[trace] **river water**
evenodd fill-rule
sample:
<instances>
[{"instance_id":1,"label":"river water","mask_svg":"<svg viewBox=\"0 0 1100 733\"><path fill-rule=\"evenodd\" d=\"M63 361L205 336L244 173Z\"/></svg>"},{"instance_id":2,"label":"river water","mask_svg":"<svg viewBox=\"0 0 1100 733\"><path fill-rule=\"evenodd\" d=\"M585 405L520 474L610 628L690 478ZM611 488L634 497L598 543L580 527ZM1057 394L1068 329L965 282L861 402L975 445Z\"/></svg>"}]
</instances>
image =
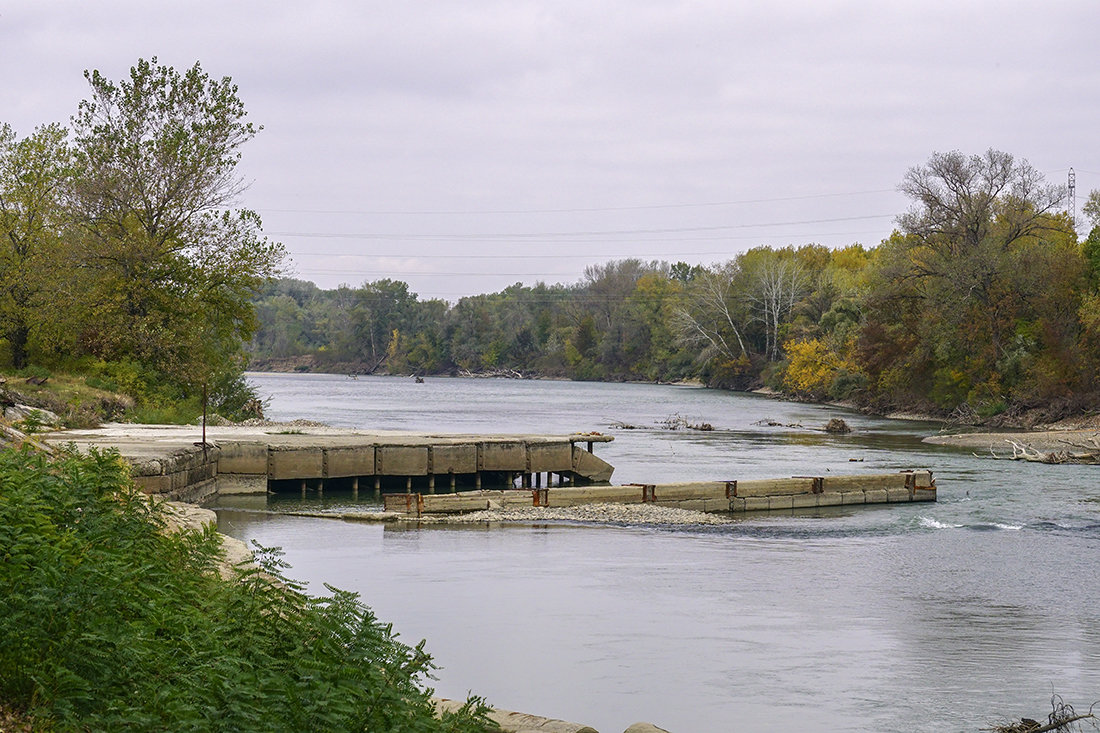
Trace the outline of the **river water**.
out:
<instances>
[{"instance_id":1,"label":"river water","mask_svg":"<svg viewBox=\"0 0 1100 733\"><path fill-rule=\"evenodd\" d=\"M424 638L439 667L433 687L445 697L480 694L495 706L586 723L608 733L645 719L676 733L723 731L975 731L1012 717L1045 718L1052 691L1083 709L1100 695L1100 468L991 460L919 442L939 425L864 417L843 410L683 386L428 378L423 385L402 378L253 374L249 378L269 400L270 419L310 418L338 426L471 433L565 433L596 430L616 437L595 452L617 467L613 482L738 479L928 468L937 476L939 502L748 516L720 526L599 526L564 524L399 528L255 512L299 507L300 497L224 497L218 510L221 531L285 550L291 575L323 594L323 582L356 592L410 644ZM656 424L674 415L715 426L713 432L670 431ZM838 436L817 430L833 416L847 420L854 432ZM326 493L305 503L331 507L351 503L351 496Z\"/></svg>"}]
</instances>

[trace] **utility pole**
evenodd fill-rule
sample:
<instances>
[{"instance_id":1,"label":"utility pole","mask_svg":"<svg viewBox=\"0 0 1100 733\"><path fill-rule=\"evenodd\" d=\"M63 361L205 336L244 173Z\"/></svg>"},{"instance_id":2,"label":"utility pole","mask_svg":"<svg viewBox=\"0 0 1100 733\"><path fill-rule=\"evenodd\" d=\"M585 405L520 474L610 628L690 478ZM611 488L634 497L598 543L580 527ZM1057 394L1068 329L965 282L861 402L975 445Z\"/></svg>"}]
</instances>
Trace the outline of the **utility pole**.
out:
<instances>
[{"instance_id":1,"label":"utility pole","mask_svg":"<svg viewBox=\"0 0 1100 733\"><path fill-rule=\"evenodd\" d=\"M1076 204L1075 181L1075 170L1071 167L1068 173L1068 185L1069 207L1069 211L1071 219L1071 224L1076 232Z\"/></svg>"}]
</instances>

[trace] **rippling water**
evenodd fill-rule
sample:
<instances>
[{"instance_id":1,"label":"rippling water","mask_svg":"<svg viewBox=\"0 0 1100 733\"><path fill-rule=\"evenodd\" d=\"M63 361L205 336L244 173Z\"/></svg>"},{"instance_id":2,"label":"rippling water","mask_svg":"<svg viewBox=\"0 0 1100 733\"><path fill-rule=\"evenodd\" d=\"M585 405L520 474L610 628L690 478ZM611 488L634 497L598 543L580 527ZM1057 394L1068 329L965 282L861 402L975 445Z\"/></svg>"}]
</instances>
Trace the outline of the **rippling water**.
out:
<instances>
[{"instance_id":1,"label":"rippling water","mask_svg":"<svg viewBox=\"0 0 1100 733\"><path fill-rule=\"evenodd\" d=\"M268 413L274 419L311 418L342 426L446 432L606 432L617 439L595 450L616 467L615 482L743 478L929 468L938 476L938 503L751 516L720 527L597 527L581 525L395 528L240 511L298 506L301 497L225 497L218 515L223 532L284 548L294 576L322 593L324 582L355 591L411 643L423 638L439 665L437 693L457 698L472 690L500 707L588 723L608 733L645 719L677 733L741 730L919 731L978 730L1009 716L1044 717L1052 689L1081 707L1100 697L1100 468L1084 466L1050 466L975 458L964 452L919 443L939 426L870 418L834 409L689 387L431 378L423 384L400 378L262 374L250 378L271 401ZM714 432L666 431L654 424L674 414L714 425ZM836 437L817 430L832 417L843 417L855 432ZM352 497L326 492L323 504L349 504Z\"/></svg>"}]
</instances>

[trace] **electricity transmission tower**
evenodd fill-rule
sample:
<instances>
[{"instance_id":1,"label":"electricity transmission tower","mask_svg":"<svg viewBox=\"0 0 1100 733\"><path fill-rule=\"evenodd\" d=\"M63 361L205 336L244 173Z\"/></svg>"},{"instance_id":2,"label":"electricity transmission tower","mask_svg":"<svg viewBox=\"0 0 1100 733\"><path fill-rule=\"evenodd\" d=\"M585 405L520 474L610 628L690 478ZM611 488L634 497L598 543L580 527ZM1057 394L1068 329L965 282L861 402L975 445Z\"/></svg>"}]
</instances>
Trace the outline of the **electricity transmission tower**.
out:
<instances>
[{"instance_id":1,"label":"electricity transmission tower","mask_svg":"<svg viewBox=\"0 0 1100 733\"><path fill-rule=\"evenodd\" d=\"M1068 173L1068 185L1069 211L1071 219L1071 224L1076 231L1076 212L1075 171L1071 166Z\"/></svg>"}]
</instances>

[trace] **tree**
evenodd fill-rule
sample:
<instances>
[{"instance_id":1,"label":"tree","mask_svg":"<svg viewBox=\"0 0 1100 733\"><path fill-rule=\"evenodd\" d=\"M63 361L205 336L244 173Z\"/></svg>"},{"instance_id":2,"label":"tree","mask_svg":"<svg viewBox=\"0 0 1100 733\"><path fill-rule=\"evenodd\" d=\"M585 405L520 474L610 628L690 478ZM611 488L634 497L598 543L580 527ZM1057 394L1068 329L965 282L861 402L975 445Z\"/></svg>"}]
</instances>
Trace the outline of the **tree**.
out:
<instances>
[{"instance_id":1,"label":"tree","mask_svg":"<svg viewBox=\"0 0 1100 733\"><path fill-rule=\"evenodd\" d=\"M741 257L742 267L748 278L745 296L751 304L754 319L762 324L765 336L764 354L768 361L777 361L780 357L781 329L797 303L809 287L809 276L805 269L795 258L792 249L774 250L767 248L757 248L746 253Z\"/></svg>"},{"instance_id":2,"label":"tree","mask_svg":"<svg viewBox=\"0 0 1100 733\"><path fill-rule=\"evenodd\" d=\"M0 125L0 311L1 335L8 343L12 365L19 370L27 365L29 341L33 332L57 331L57 299L63 290L59 285L56 273L65 222L60 201L63 189L71 172L71 153L66 141L67 131L60 124L40 126L29 136L18 140L9 125Z\"/></svg>"},{"instance_id":3,"label":"tree","mask_svg":"<svg viewBox=\"0 0 1100 733\"><path fill-rule=\"evenodd\" d=\"M1053 326L1059 311L1072 313L1076 307L1075 289L1080 273L1080 257L1073 252L1075 239L1067 218L1057 210L1064 199L1062 188L1050 185L1029 164L992 149L981 156L965 156L957 152L933 155L927 164L910 169L899 188L915 201L911 209L898 219L902 230L884 243L876 260L874 283L866 305L861 348L864 364L883 389L913 389L949 409L965 402L1000 410L1015 385L1055 384L1063 379L1047 369L1049 376L1040 378L1040 354L1062 350L1074 336Z\"/></svg>"},{"instance_id":4,"label":"tree","mask_svg":"<svg viewBox=\"0 0 1100 733\"><path fill-rule=\"evenodd\" d=\"M205 382L210 373L236 370L240 344L255 328L250 299L261 284L278 273L285 250L262 236L260 218L253 212L228 210L244 187L236 170L242 145L257 134L230 78L212 79L196 64L182 74L162 64L140 59L125 81L115 84L96 71L84 72L93 93L74 117L76 172L69 202L83 232L81 266L91 274L88 293L94 316L82 338L87 349L101 358L129 358L147 364L184 386Z\"/></svg>"},{"instance_id":5,"label":"tree","mask_svg":"<svg viewBox=\"0 0 1100 733\"><path fill-rule=\"evenodd\" d=\"M1088 217L1092 227L1100 226L1100 190L1093 190L1090 194L1083 208L1083 213Z\"/></svg>"},{"instance_id":6,"label":"tree","mask_svg":"<svg viewBox=\"0 0 1100 733\"><path fill-rule=\"evenodd\" d=\"M683 343L703 347L699 358L704 361L714 357L731 362L747 358L748 354L744 332L745 324L749 317L743 301L735 287L735 282L741 271L736 262L730 262L720 269L703 271L693 278L687 296L687 304L677 309L675 315L677 332Z\"/></svg>"}]
</instances>

